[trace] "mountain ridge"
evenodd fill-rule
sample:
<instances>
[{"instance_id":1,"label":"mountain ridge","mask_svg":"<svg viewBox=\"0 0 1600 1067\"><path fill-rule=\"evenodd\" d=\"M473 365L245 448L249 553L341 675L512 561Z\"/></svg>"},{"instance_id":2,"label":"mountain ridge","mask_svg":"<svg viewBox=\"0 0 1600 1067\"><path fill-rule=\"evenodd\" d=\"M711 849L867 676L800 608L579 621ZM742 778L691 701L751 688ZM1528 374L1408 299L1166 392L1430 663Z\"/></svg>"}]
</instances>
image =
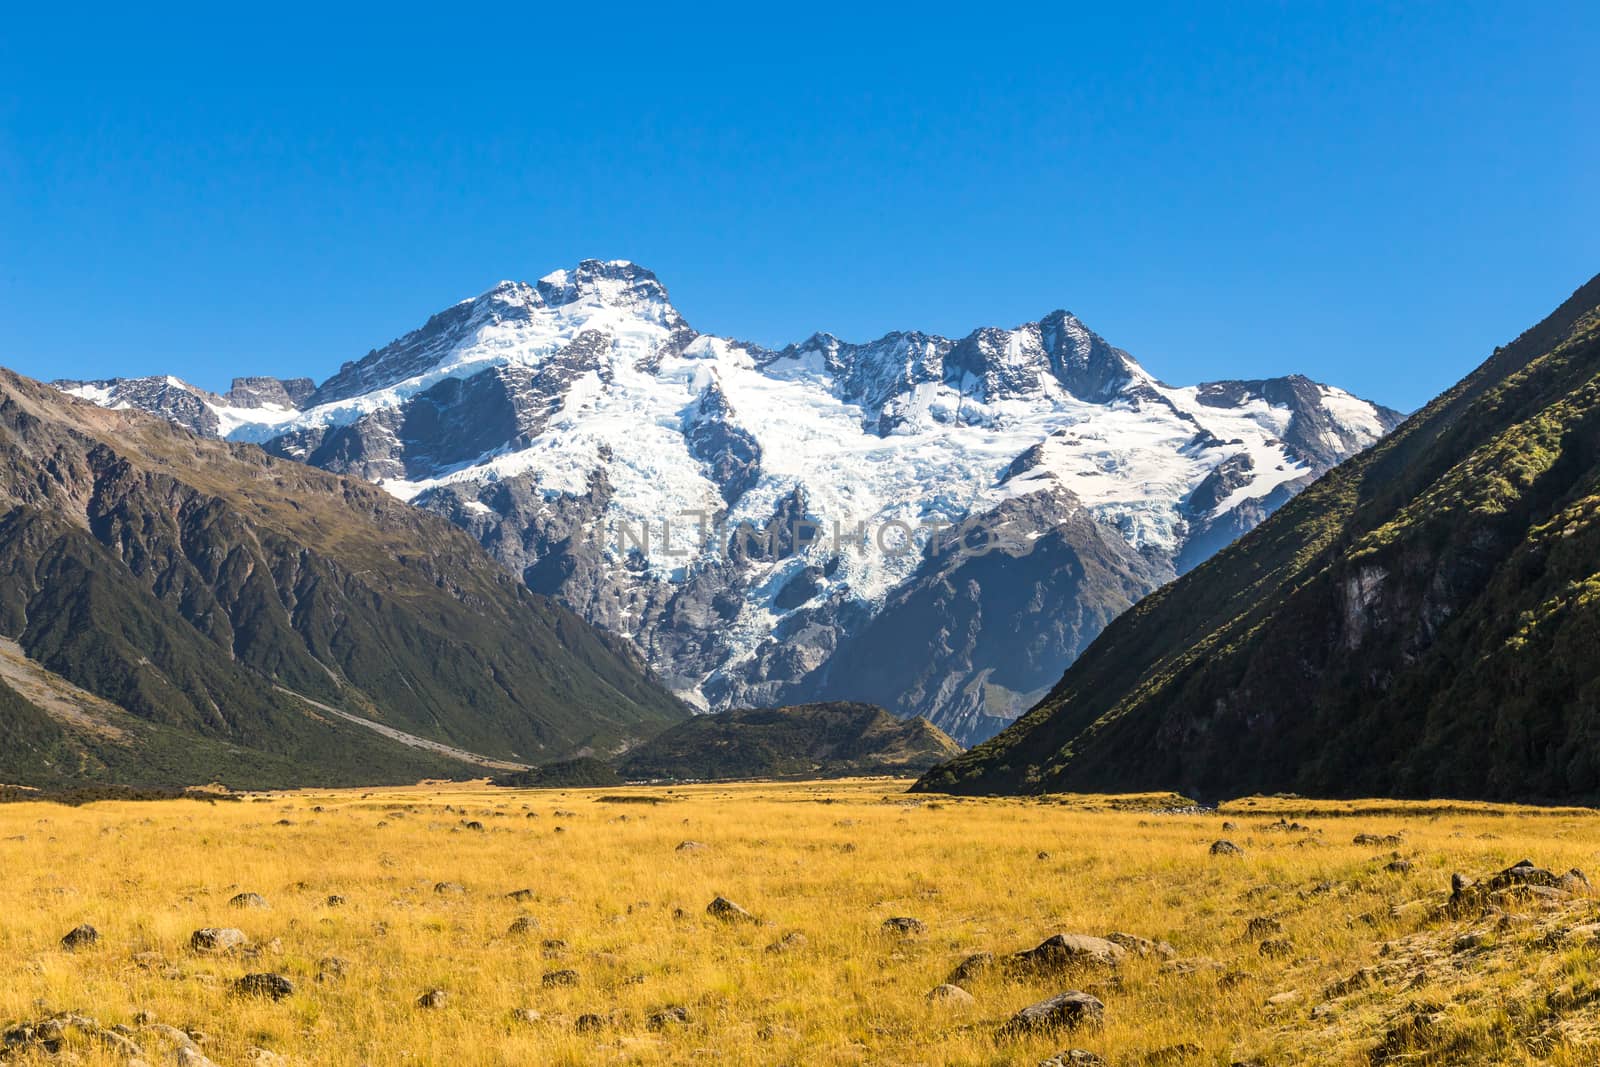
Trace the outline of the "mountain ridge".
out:
<instances>
[{"instance_id":1,"label":"mountain ridge","mask_svg":"<svg viewBox=\"0 0 1600 1067\"><path fill-rule=\"evenodd\" d=\"M618 744L671 722L687 711L647 679L630 648L514 581L456 528L359 481L270 457L255 446L209 441L140 412L106 410L0 369L0 631L35 665L126 713L117 720L163 742L141 768L140 754L85 742L81 728L38 739L77 763L77 775L125 780L159 767L158 779L205 781L206 763L231 781L266 784L393 780L460 771L460 765L385 742L369 731L322 720L285 689L437 741L513 759L523 753L569 754L589 745ZM45 774L14 750L0 769L9 775ZM205 755L186 764L179 758L185 744Z\"/></svg>"},{"instance_id":2,"label":"mountain ridge","mask_svg":"<svg viewBox=\"0 0 1600 1067\"><path fill-rule=\"evenodd\" d=\"M933 596L946 613L917 624L933 648L980 604L979 631L1002 605L1074 596L1084 624L1065 628L1040 620L1006 668L985 660L995 641L961 639L945 662L959 683L930 689L909 675L873 684L872 696L902 715L927 714L967 742L985 737L1045 688L1113 614L1244 532L1334 461L1370 445L1398 421L1398 413L1302 377L1170 387L1063 309L1012 329L982 327L959 339L906 330L857 345L823 332L777 351L694 331L653 272L626 261L587 261L530 283L506 282L430 317L423 326L345 365L296 406L246 409L196 396L220 435L259 443L275 454L370 481L465 528L511 572L602 628L627 638L680 697L706 709L859 697L848 651L872 620L922 587L956 584L963 597ZM952 570L927 532L946 525L1015 528L1018 555L1056 530L1073 530L1073 543L1028 567ZM60 382L62 388L100 403L146 406L205 434L206 422L165 378L151 385ZM742 552L728 530L788 525L779 554ZM1084 580L1083 560L1126 556L1102 579ZM795 524L814 524L825 534L809 541L792 535ZM888 698L889 687L924 694L918 703Z\"/></svg>"},{"instance_id":3,"label":"mountain ridge","mask_svg":"<svg viewBox=\"0 0 1600 1067\"><path fill-rule=\"evenodd\" d=\"M1004 734L923 777L920 789L962 792L1175 788L1210 796L1282 790L1333 795L1467 796L1542 799L1600 796L1592 661L1582 646L1596 626L1592 560L1600 548L1600 351L1599 275L1369 451L1339 465L1244 538L1112 623L1045 699Z\"/></svg>"}]
</instances>

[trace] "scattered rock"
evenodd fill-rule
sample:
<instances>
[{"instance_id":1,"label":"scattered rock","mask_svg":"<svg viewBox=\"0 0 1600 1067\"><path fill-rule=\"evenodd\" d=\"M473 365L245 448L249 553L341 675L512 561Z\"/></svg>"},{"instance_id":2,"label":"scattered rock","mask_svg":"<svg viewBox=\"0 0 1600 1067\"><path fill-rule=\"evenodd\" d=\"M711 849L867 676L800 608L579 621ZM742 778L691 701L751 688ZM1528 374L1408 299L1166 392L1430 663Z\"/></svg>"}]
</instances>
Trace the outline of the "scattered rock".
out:
<instances>
[{"instance_id":1,"label":"scattered rock","mask_svg":"<svg viewBox=\"0 0 1600 1067\"><path fill-rule=\"evenodd\" d=\"M1136 935L1120 932L1107 933L1105 939L1120 946L1127 952L1142 958L1159 957L1165 960L1175 959L1178 953L1170 944L1164 941L1159 942Z\"/></svg>"},{"instance_id":2,"label":"scattered rock","mask_svg":"<svg viewBox=\"0 0 1600 1067\"><path fill-rule=\"evenodd\" d=\"M291 980L283 975L275 973L251 973L239 978L234 984L234 991L241 996L263 997L275 1000L282 1000L294 994L294 986Z\"/></svg>"},{"instance_id":3,"label":"scattered rock","mask_svg":"<svg viewBox=\"0 0 1600 1067\"><path fill-rule=\"evenodd\" d=\"M1282 933L1282 924L1277 920L1267 916L1257 916L1250 919L1247 925L1245 935L1247 939L1255 940Z\"/></svg>"},{"instance_id":4,"label":"scattered rock","mask_svg":"<svg viewBox=\"0 0 1600 1067\"><path fill-rule=\"evenodd\" d=\"M539 930L539 921L532 916L524 915L515 919L508 928L508 934L512 936L525 936Z\"/></svg>"},{"instance_id":5,"label":"scattered rock","mask_svg":"<svg viewBox=\"0 0 1600 1067\"><path fill-rule=\"evenodd\" d=\"M538 1011L527 1008L518 1008L511 1011L511 1018L513 1022L529 1025L538 1023L542 1017Z\"/></svg>"},{"instance_id":6,"label":"scattered rock","mask_svg":"<svg viewBox=\"0 0 1600 1067\"><path fill-rule=\"evenodd\" d=\"M718 920L731 923L735 922L754 923L758 921L754 916L741 906L721 896L717 896L707 907L707 913Z\"/></svg>"},{"instance_id":7,"label":"scattered rock","mask_svg":"<svg viewBox=\"0 0 1600 1067\"><path fill-rule=\"evenodd\" d=\"M1039 1063L1039 1067L1106 1067L1106 1060L1094 1053L1084 1049L1072 1048L1063 1051Z\"/></svg>"},{"instance_id":8,"label":"scattered rock","mask_svg":"<svg viewBox=\"0 0 1600 1067\"><path fill-rule=\"evenodd\" d=\"M346 898L341 895L335 894L331 894L326 897L325 901L325 905L329 907L339 907L343 906L347 903Z\"/></svg>"},{"instance_id":9,"label":"scattered rock","mask_svg":"<svg viewBox=\"0 0 1600 1067\"><path fill-rule=\"evenodd\" d=\"M1211 856L1240 856L1244 855L1244 850L1229 840L1223 839L1214 842L1210 847L1209 851Z\"/></svg>"},{"instance_id":10,"label":"scattered rock","mask_svg":"<svg viewBox=\"0 0 1600 1067\"><path fill-rule=\"evenodd\" d=\"M81 924L71 930L61 938L60 945L67 951L76 951L92 947L100 941L100 934L96 928L88 924Z\"/></svg>"},{"instance_id":11,"label":"scattered rock","mask_svg":"<svg viewBox=\"0 0 1600 1067\"><path fill-rule=\"evenodd\" d=\"M572 969L561 969L545 973L541 979L541 985L547 988L578 986L580 979L579 973Z\"/></svg>"},{"instance_id":12,"label":"scattered rock","mask_svg":"<svg viewBox=\"0 0 1600 1067\"><path fill-rule=\"evenodd\" d=\"M487 829L481 821L473 820L463 824L466 830L477 832L483 832Z\"/></svg>"},{"instance_id":13,"label":"scattered rock","mask_svg":"<svg viewBox=\"0 0 1600 1067\"><path fill-rule=\"evenodd\" d=\"M692 840L685 840L675 847L675 852L690 852L706 850L707 846L703 843Z\"/></svg>"},{"instance_id":14,"label":"scattered rock","mask_svg":"<svg viewBox=\"0 0 1600 1067\"><path fill-rule=\"evenodd\" d=\"M450 882L437 882L434 887L434 892L439 895L456 896L466 895L467 891L466 887L458 883Z\"/></svg>"},{"instance_id":15,"label":"scattered rock","mask_svg":"<svg viewBox=\"0 0 1600 1067\"><path fill-rule=\"evenodd\" d=\"M601 1030L610 1025L610 1019L603 1015L595 1013L586 1013L579 1016L575 1023L575 1029L579 1032L591 1032Z\"/></svg>"},{"instance_id":16,"label":"scattered rock","mask_svg":"<svg viewBox=\"0 0 1600 1067\"><path fill-rule=\"evenodd\" d=\"M1217 979L1218 988L1224 991L1232 990L1254 980L1254 975L1241 971L1227 971Z\"/></svg>"},{"instance_id":17,"label":"scattered rock","mask_svg":"<svg viewBox=\"0 0 1600 1067\"><path fill-rule=\"evenodd\" d=\"M687 1009L678 1005L669 1005L648 1014L646 1022L649 1029L657 1031L664 1030L674 1026L687 1025L690 1020Z\"/></svg>"},{"instance_id":18,"label":"scattered rock","mask_svg":"<svg viewBox=\"0 0 1600 1067\"><path fill-rule=\"evenodd\" d=\"M506 899L518 902L525 902L530 901L534 898L535 894L533 890L529 888L522 888L505 894Z\"/></svg>"},{"instance_id":19,"label":"scattered rock","mask_svg":"<svg viewBox=\"0 0 1600 1067\"><path fill-rule=\"evenodd\" d=\"M930 1003L941 1006L955 1008L963 1008L972 1006L975 1002L975 998L960 986L949 983L944 983L933 988L927 995L927 999Z\"/></svg>"},{"instance_id":20,"label":"scattered rock","mask_svg":"<svg viewBox=\"0 0 1600 1067\"><path fill-rule=\"evenodd\" d=\"M241 948L247 944L248 939L242 931L232 928L203 928L194 932L191 936L190 945L193 951L204 953L222 953Z\"/></svg>"},{"instance_id":21,"label":"scattered rock","mask_svg":"<svg viewBox=\"0 0 1600 1067\"><path fill-rule=\"evenodd\" d=\"M1291 939L1284 938L1262 940L1258 948L1259 954L1268 958L1284 958L1293 954L1295 948Z\"/></svg>"},{"instance_id":22,"label":"scattered rock","mask_svg":"<svg viewBox=\"0 0 1600 1067\"><path fill-rule=\"evenodd\" d=\"M993 953L983 952L970 955L963 960L950 974L945 984L963 986L973 979L994 967L996 959Z\"/></svg>"},{"instance_id":23,"label":"scattered rock","mask_svg":"<svg viewBox=\"0 0 1600 1067\"><path fill-rule=\"evenodd\" d=\"M787 933L766 947L765 951L772 954L782 954L801 949L808 945L808 940L802 932L792 931Z\"/></svg>"},{"instance_id":24,"label":"scattered rock","mask_svg":"<svg viewBox=\"0 0 1600 1067\"><path fill-rule=\"evenodd\" d=\"M219 1067L214 1062L196 1049L190 1046L181 1046L176 1050L175 1061L178 1067Z\"/></svg>"},{"instance_id":25,"label":"scattered rock","mask_svg":"<svg viewBox=\"0 0 1600 1067\"><path fill-rule=\"evenodd\" d=\"M889 935L901 937L919 935L926 932L926 925L921 921L915 918L903 916L887 918L881 925L882 932Z\"/></svg>"},{"instance_id":26,"label":"scattered rock","mask_svg":"<svg viewBox=\"0 0 1600 1067\"><path fill-rule=\"evenodd\" d=\"M1363 967L1346 978L1333 983L1324 990L1324 996L1330 999L1336 999L1370 986L1376 981L1376 974L1371 968Z\"/></svg>"},{"instance_id":27,"label":"scattered rock","mask_svg":"<svg viewBox=\"0 0 1600 1067\"><path fill-rule=\"evenodd\" d=\"M1389 872L1402 874L1410 872L1413 868L1413 863L1409 860L1402 858L1398 858L1386 864L1384 869Z\"/></svg>"},{"instance_id":28,"label":"scattered rock","mask_svg":"<svg viewBox=\"0 0 1600 1067\"><path fill-rule=\"evenodd\" d=\"M229 906L238 909L265 909L269 907L267 900L259 894L252 892L242 892L232 897L228 902Z\"/></svg>"},{"instance_id":29,"label":"scattered rock","mask_svg":"<svg viewBox=\"0 0 1600 1067\"><path fill-rule=\"evenodd\" d=\"M327 956L318 960L316 981L323 983L337 982L345 978L349 969L349 962L341 957L333 956Z\"/></svg>"},{"instance_id":30,"label":"scattered rock","mask_svg":"<svg viewBox=\"0 0 1600 1067\"><path fill-rule=\"evenodd\" d=\"M1097 997L1075 990L1070 990L1021 1009L1000 1029L1001 1036L1046 1033L1103 1025L1104 1005Z\"/></svg>"},{"instance_id":31,"label":"scattered rock","mask_svg":"<svg viewBox=\"0 0 1600 1067\"><path fill-rule=\"evenodd\" d=\"M442 1008L449 1001L449 994L447 990L441 989L432 989L419 996L415 1002L417 1008L430 1010Z\"/></svg>"},{"instance_id":32,"label":"scattered rock","mask_svg":"<svg viewBox=\"0 0 1600 1067\"><path fill-rule=\"evenodd\" d=\"M1033 948L1002 958L1001 963L1011 973L1031 975L1052 975L1083 968L1112 968L1120 964L1127 953L1121 945L1106 939L1087 935L1056 934Z\"/></svg>"},{"instance_id":33,"label":"scattered rock","mask_svg":"<svg viewBox=\"0 0 1600 1067\"><path fill-rule=\"evenodd\" d=\"M1368 847L1399 847L1403 842L1402 836L1396 834L1380 835L1365 833L1355 835L1352 842L1354 845Z\"/></svg>"}]
</instances>

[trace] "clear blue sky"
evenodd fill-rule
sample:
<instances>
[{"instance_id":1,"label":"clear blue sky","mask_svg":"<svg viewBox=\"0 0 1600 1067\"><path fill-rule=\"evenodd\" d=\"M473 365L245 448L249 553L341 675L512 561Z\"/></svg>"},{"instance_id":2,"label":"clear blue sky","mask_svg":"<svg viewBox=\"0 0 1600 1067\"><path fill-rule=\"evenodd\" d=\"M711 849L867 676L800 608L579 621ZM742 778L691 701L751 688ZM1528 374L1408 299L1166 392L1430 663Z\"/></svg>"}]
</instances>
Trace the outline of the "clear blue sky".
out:
<instances>
[{"instance_id":1,"label":"clear blue sky","mask_svg":"<svg viewBox=\"0 0 1600 1067\"><path fill-rule=\"evenodd\" d=\"M1404 409L1423 403L1600 269L1600 4L1341 4L1293 3L1217 7L1054 5L1034 11L972 4L958 12L742 4L728 8L565 3L368 10L217 8L162 14L147 6L12 9L0 39L0 362L44 378L171 372L215 388L237 373L323 376L502 278L530 279L585 257L633 259L655 269L696 328L777 345L823 328L856 340L904 327L958 334L983 324L1013 325L1065 306L1170 382L1302 371Z\"/></svg>"}]
</instances>

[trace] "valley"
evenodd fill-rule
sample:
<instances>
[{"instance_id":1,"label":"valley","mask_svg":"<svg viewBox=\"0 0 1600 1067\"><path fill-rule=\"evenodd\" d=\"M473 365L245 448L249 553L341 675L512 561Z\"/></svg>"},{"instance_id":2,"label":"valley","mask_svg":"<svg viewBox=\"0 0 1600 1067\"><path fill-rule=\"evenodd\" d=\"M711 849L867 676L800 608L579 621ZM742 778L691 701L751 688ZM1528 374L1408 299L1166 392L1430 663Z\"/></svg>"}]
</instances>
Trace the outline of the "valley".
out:
<instances>
[{"instance_id":1,"label":"valley","mask_svg":"<svg viewBox=\"0 0 1600 1067\"><path fill-rule=\"evenodd\" d=\"M1600 981L1597 902L1572 869L1596 869L1596 815L1590 810L1456 803L1346 802L1250 797L1207 811L1169 795L977 799L908 797L896 780L861 780L585 790L510 790L469 783L150 801L0 804L0 951L9 962L0 998L7 1063L59 1063L42 1045L51 1040L85 1067L146 1063L312 1065L686 1063L713 1056L728 1064L1327 1064L1590 1064L1600 1050L1592 1007ZM1101 1021L1068 1029L1008 1030L1019 1010L1072 989L1103 1005ZM1060 933L1060 948L1018 957Z\"/></svg>"}]
</instances>

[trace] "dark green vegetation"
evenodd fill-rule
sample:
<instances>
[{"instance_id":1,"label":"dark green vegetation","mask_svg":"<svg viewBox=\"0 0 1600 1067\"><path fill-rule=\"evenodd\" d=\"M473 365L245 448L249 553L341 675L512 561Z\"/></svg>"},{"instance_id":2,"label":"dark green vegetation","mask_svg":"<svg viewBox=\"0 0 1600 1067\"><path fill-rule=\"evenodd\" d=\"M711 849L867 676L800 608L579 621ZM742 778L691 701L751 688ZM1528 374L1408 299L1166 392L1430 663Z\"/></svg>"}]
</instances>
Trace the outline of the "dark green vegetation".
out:
<instances>
[{"instance_id":1,"label":"dark green vegetation","mask_svg":"<svg viewBox=\"0 0 1600 1067\"><path fill-rule=\"evenodd\" d=\"M290 694L296 693L406 732L485 755L523 762L564 756L587 746L612 749L682 718L687 710L650 680L628 648L519 584L449 523L403 504L372 485L268 457L257 448L202 440L153 417L97 408L0 370L0 632L17 654L0 680L0 779L25 784L101 781L176 785L216 780L239 786L349 784L484 773L470 764L412 748L319 711ZM43 676L31 697L17 688L18 669Z\"/></svg>"},{"instance_id":2,"label":"dark green vegetation","mask_svg":"<svg viewBox=\"0 0 1600 1067\"><path fill-rule=\"evenodd\" d=\"M544 764L525 771L509 772L495 777L491 783L498 786L521 788L593 788L619 785L624 782L612 765L592 756L586 756Z\"/></svg>"},{"instance_id":3,"label":"dark green vegetation","mask_svg":"<svg viewBox=\"0 0 1600 1067\"><path fill-rule=\"evenodd\" d=\"M1229 549L1137 605L1106 630L1040 705L1006 733L926 775L918 789L959 792L1177 789L1210 797L1282 790L1334 796L1382 795L1543 799L1600 797L1600 278L1595 278L1552 314L1368 451L1336 468Z\"/></svg>"},{"instance_id":4,"label":"dark green vegetation","mask_svg":"<svg viewBox=\"0 0 1600 1067\"><path fill-rule=\"evenodd\" d=\"M960 752L960 746L925 719L900 720L874 704L820 703L772 709L736 710L690 718L629 752L619 763L618 771L625 780L698 780L765 777L834 777L861 774L906 774L921 771Z\"/></svg>"}]
</instances>

